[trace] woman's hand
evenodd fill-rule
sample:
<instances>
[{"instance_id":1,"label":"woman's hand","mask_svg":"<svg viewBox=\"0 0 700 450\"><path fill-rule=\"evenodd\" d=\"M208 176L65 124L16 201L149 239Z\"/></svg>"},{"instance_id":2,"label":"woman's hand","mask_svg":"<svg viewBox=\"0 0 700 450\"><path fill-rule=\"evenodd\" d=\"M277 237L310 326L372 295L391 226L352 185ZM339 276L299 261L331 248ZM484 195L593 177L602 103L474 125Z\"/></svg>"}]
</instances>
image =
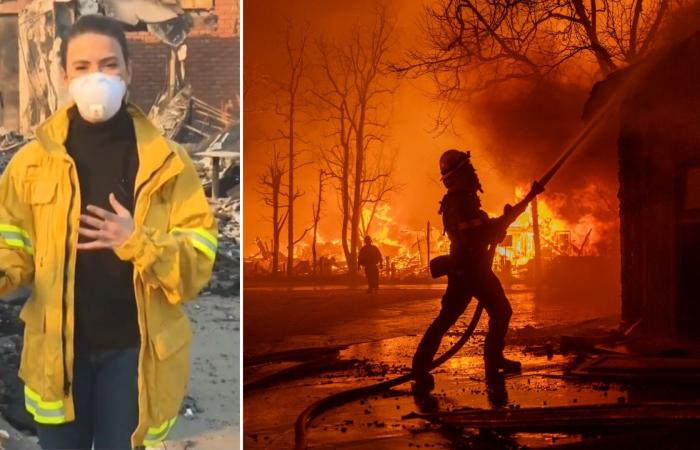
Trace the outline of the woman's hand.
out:
<instances>
[{"instance_id":1,"label":"woman's hand","mask_svg":"<svg viewBox=\"0 0 700 450\"><path fill-rule=\"evenodd\" d=\"M79 234L95 240L91 242L83 243L79 243L77 247L80 250L111 249L118 247L126 241L132 234L134 230L134 221L129 211L117 201L116 197L111 193L109 197L109 201L115 213L113 213L93 205L88 205L87 210L94 215L81 214L79 221L94 228L79 227Z\"/></svg>"}]
</instances>

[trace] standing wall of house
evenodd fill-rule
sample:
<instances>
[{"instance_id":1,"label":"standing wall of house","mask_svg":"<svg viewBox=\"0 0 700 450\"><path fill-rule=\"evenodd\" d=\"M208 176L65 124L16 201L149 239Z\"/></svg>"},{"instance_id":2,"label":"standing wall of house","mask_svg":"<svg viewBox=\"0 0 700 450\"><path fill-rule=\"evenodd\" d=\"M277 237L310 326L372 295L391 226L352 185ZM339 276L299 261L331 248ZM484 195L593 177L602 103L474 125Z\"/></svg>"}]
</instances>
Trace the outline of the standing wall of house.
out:
<instances>
[{"instance_id":1,"label":"standing wall of house","mask_svg":"<svg viewBox=\"0 0 700 450\"><path fill-rule=\"evenodd\" d=\"M700 129L700 32L671 50L648 67L639 70L633 86L622 106L619 144L622 269L622 320L631 323L640 319L644 336L651 339L673 339L680 336L700 336L700 191L697 202L693 200L694 191L700 189Z\"/></svg>"},{"instance_id":2,"label":"standing wall of house","mask_svg":"<svg viewBox=\"0 0 700 450\"><path fill-rule=\"evenodd\" d=\"M193 88L193 95L215 107L224 109L237 106L240 82L240 61L239 28L240 14L237 0L181 0L182 7L194 17L194 27L187 38L186 80ZM134 83L131 89L132 99L146 111L165 87L167 79L167 72L170 47L160 41L152 34L146 31L127 33L132 51L134 72Z\"/></svg>"}]
</instances>

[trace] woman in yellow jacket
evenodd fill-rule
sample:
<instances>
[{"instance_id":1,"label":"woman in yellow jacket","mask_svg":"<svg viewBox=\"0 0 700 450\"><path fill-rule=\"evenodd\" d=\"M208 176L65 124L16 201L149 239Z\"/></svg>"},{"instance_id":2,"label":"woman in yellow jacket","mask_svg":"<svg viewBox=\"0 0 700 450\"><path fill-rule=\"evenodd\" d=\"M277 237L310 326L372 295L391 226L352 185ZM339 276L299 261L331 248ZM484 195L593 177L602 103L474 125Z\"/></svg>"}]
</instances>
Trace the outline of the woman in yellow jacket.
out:
<instances>
[{"instance_id":1,"label":"woman in yellow jacket","mask_svg":"<svg viewBox=\"0 0 700 450\"><path fill-rule=\"evenodd\" d=\"M217 249L217 228L193 164L181 147L165 139L143 113L124 99L131 75L126 38L118 22L97 15L80 17L63 41L62 56L66 82L73 99L38 127L35 139L14 156L0 179L0 296L26 283L32 286L32 293L19 315L25 324L24 341L19 374L25 385L25 405L36 421L42 448L105 449L151 446L163 441L175 422L189 379L189 351L193 333L181 304L197 295L210 278Z\"/></svg>"}]
</instances>

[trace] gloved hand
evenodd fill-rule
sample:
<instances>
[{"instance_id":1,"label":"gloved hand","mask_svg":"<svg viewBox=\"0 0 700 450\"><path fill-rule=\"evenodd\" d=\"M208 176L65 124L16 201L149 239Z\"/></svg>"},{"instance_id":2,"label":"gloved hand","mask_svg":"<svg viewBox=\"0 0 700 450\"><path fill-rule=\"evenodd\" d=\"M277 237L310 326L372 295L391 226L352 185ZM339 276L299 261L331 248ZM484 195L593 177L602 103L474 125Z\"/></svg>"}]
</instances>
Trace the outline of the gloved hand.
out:
<instances>
[{"instance_id":1,"label":"gloved hand","mask_svg":"<svg viewBox=\"0 0 700 450\"><path fill-rule=\"evenodd\" d=\"M542 193L545 189L543 185L536 181L535 180L532 184L530 191L528 195L529 197L533 197L538 195Z\"/></svg>"}]
</instances>

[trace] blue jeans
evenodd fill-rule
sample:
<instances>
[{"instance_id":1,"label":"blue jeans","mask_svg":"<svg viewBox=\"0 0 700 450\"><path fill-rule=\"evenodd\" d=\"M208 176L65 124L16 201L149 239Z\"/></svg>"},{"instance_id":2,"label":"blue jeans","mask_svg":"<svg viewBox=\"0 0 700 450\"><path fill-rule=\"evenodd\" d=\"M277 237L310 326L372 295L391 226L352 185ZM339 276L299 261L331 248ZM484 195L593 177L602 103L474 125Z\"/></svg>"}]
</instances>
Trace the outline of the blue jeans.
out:
<instances>
[{"instance_id":1,"label":"blue jeans","mask_svg":"<svg viewBox=\"0 0 700 450\"><path fill-rule=\"evenodd\" d=\"M138 389L137 382L138 360L138 348L76 352L73 383L73 394L76 418L74 422L58 425L37 424L39 440L42 449L63 449L88 450L93 448L93 442L95 450L108 449L131 449L130 438L138 423Z\"/></svg>"}]
</instances>

